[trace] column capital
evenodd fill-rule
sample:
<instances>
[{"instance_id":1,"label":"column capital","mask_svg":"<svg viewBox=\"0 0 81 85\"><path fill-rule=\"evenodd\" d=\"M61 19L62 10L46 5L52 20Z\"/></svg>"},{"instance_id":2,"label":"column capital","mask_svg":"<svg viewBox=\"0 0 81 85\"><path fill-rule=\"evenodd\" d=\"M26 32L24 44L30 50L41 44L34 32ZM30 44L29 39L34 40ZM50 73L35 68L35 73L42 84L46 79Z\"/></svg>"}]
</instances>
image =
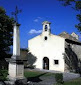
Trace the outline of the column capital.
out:
<instances>
[{"instance_id":1,"label":"column capital","mask_svg":"<svg viewBox=\"0 0 81 85\"><path fill-rule=\"evenodd\" d=\"M18 26L18 27L22 24L15 23L14 22L13 26Z\"/></svg>"}]
</instances>

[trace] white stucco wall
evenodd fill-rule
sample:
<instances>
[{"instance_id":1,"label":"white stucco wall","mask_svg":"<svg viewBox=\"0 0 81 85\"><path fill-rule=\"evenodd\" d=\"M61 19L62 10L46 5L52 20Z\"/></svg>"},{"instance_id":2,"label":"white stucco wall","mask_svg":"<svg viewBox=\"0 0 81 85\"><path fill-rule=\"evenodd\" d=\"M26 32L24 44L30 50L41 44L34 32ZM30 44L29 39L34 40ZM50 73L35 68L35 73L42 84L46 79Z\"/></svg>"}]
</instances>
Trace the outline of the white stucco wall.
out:
<instances>
[{"instance_id":1,"label":"white stucco wall","mask_svg":"<svg viewBox=\"0 0 81 85\"><path fill-rule=\"evenodd\" d=\"M63 54L65 51L65 39L59 36L58 36L51 34L46 33L42 33L42 34L36 37L29 40L28 43L28 47L30 52L37 57L37 59L35 63L33 64L36 65L36 68L43 69L43 59L44 57L48 57L49 59L49 70L55 70L64 72L64 61ZM59 60L59 64L58 65L54 65L54 60ZM49 38L46 40L44 40L45 35L46 36Z\"/></svg>"}]
</instances>

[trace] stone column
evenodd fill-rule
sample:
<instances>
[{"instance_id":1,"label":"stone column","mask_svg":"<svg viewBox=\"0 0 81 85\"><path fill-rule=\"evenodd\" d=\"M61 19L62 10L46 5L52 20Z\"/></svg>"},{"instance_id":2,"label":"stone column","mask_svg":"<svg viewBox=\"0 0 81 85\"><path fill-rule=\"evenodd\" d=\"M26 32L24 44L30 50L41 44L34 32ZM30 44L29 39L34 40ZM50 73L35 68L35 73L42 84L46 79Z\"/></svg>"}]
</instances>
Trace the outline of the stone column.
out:
<instances>
[{"instance_id":1,"label":"stone column","mask_svg":"<svg viewBox=\"0 0 81 85\"><path fill-rule=\"evenodd\" d=\"M19 29L20 24L15 23L13 26L13 54L9 62L9 79L12 80L23 79L24 77L24 65L21 59L20 58L20 42Z\"/></svg>"},{"instance_id":2,"label":"stone column","mask_svg":"<svg viewBox=\"0 0 81 85\"><path fill-rule=\"evenodd\" d=\"M16 24L16 22L13 27L14 27L13 30L14 31L13 36L13 55L17 55L20 56L20 41L19 32L19 28L20 24Z\"/></svg>"},{"instance_id":3,"label":"stone column","mask_svg":"<svg viewBox=\"0 0 81 85\"><path fill-rule=\"evenodd\" d=\"M19 28L20 24L15 23L14 25L13 23L13 54L12 59L14 59L18 60L20 57L20 41Z\"/></svg>"}]
</instances>

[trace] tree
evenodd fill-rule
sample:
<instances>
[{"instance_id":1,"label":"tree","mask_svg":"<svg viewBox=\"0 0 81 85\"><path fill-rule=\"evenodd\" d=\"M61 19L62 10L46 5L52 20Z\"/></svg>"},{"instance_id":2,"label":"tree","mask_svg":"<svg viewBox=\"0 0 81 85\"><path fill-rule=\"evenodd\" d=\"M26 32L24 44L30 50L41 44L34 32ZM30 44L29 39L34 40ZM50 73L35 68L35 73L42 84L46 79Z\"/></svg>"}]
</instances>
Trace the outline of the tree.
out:
<instances>
[{"instance_id":1,"label":"tree","mask_svg":"<svg viewBox=\"0 0 81 85\"><path fill-rule=\"evenodd\" d=\"M81 0L60 0L58 1L62 1L64 6L72 5L72 8L80 12L79 13L79 14L76 15L76 17L79 21L80 22L76 25L75 26L81 33Z\"/></svg>"},{"instance_id":2,"label":"tree","mask_svg":"<svg viewBox=\"0 0 81 85\"><path fill-rule=\"evenodd\" d=\"M33 65L36 61L37 60L36 56L32 54L32 53L28 51L29 53L27 55L27 59L28 63L27 67L32 68L36 67Z\"/></svg>"},{"instance_id":3,"label":"tree","mask_svg":"<svg viewBox=\"0 0 81 85\"><path fill-rule=\"evenodd\" d=\"M5 59L6 56L7 58L7 54L10 49L11 44L12 46L13 39L12 35L13 31L12 27L13 29L13 25L12 25L14 21L14 19L9 17L6 13L5 9L1 7L0 8L0 64L1 66L1 61Z\"/></svg>"}]
</instances>

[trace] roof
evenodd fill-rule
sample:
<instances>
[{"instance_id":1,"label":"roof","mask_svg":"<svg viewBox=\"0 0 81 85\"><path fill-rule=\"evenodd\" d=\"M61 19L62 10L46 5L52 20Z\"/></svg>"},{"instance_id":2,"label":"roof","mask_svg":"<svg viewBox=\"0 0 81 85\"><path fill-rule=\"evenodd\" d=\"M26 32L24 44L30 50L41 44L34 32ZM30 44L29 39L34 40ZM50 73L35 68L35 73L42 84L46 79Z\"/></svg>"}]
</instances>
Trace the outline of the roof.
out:
<instances>
[{"instance_id":1,"label":"roof","mask_svg":"<svg viewBox=\"0 0 81 85\"><path fill-rule=\"evenodd\" d=\"M28 49L26 48L20 48L20 51L27 51L28 53ZM13 54L13 48L11 48L9 54Z\"/></svg>"},{"instance_id":2,"label":"roof","mask_svg":"<svg viewBox=\"0 0 81 85\"><path fill-rule=\"evenodd\" d=\"M47 21L45 21L41 24L51 24L51 22Z\"/></svg>"},{"instance_id":3,"label":"roof","mask_svg":"<svg viewBox=\"0 0 81 85\"><path fill-rule=\"evenodd\" d=\"M26 48L20 48L21 51L27 51L28 53L28 49Z\"/></svg>"},{"instance_id":4,"label":"roof","mask_svg":"<svg viewBox=\"0 0 81 85\"><path fill-rule=\"evenodd\" d=\"M81 43L81 41L80 41L71 35L66 32L62 32L62 33L58 35L64 38L72 41Z\"/></svg>"}]
</instances>

